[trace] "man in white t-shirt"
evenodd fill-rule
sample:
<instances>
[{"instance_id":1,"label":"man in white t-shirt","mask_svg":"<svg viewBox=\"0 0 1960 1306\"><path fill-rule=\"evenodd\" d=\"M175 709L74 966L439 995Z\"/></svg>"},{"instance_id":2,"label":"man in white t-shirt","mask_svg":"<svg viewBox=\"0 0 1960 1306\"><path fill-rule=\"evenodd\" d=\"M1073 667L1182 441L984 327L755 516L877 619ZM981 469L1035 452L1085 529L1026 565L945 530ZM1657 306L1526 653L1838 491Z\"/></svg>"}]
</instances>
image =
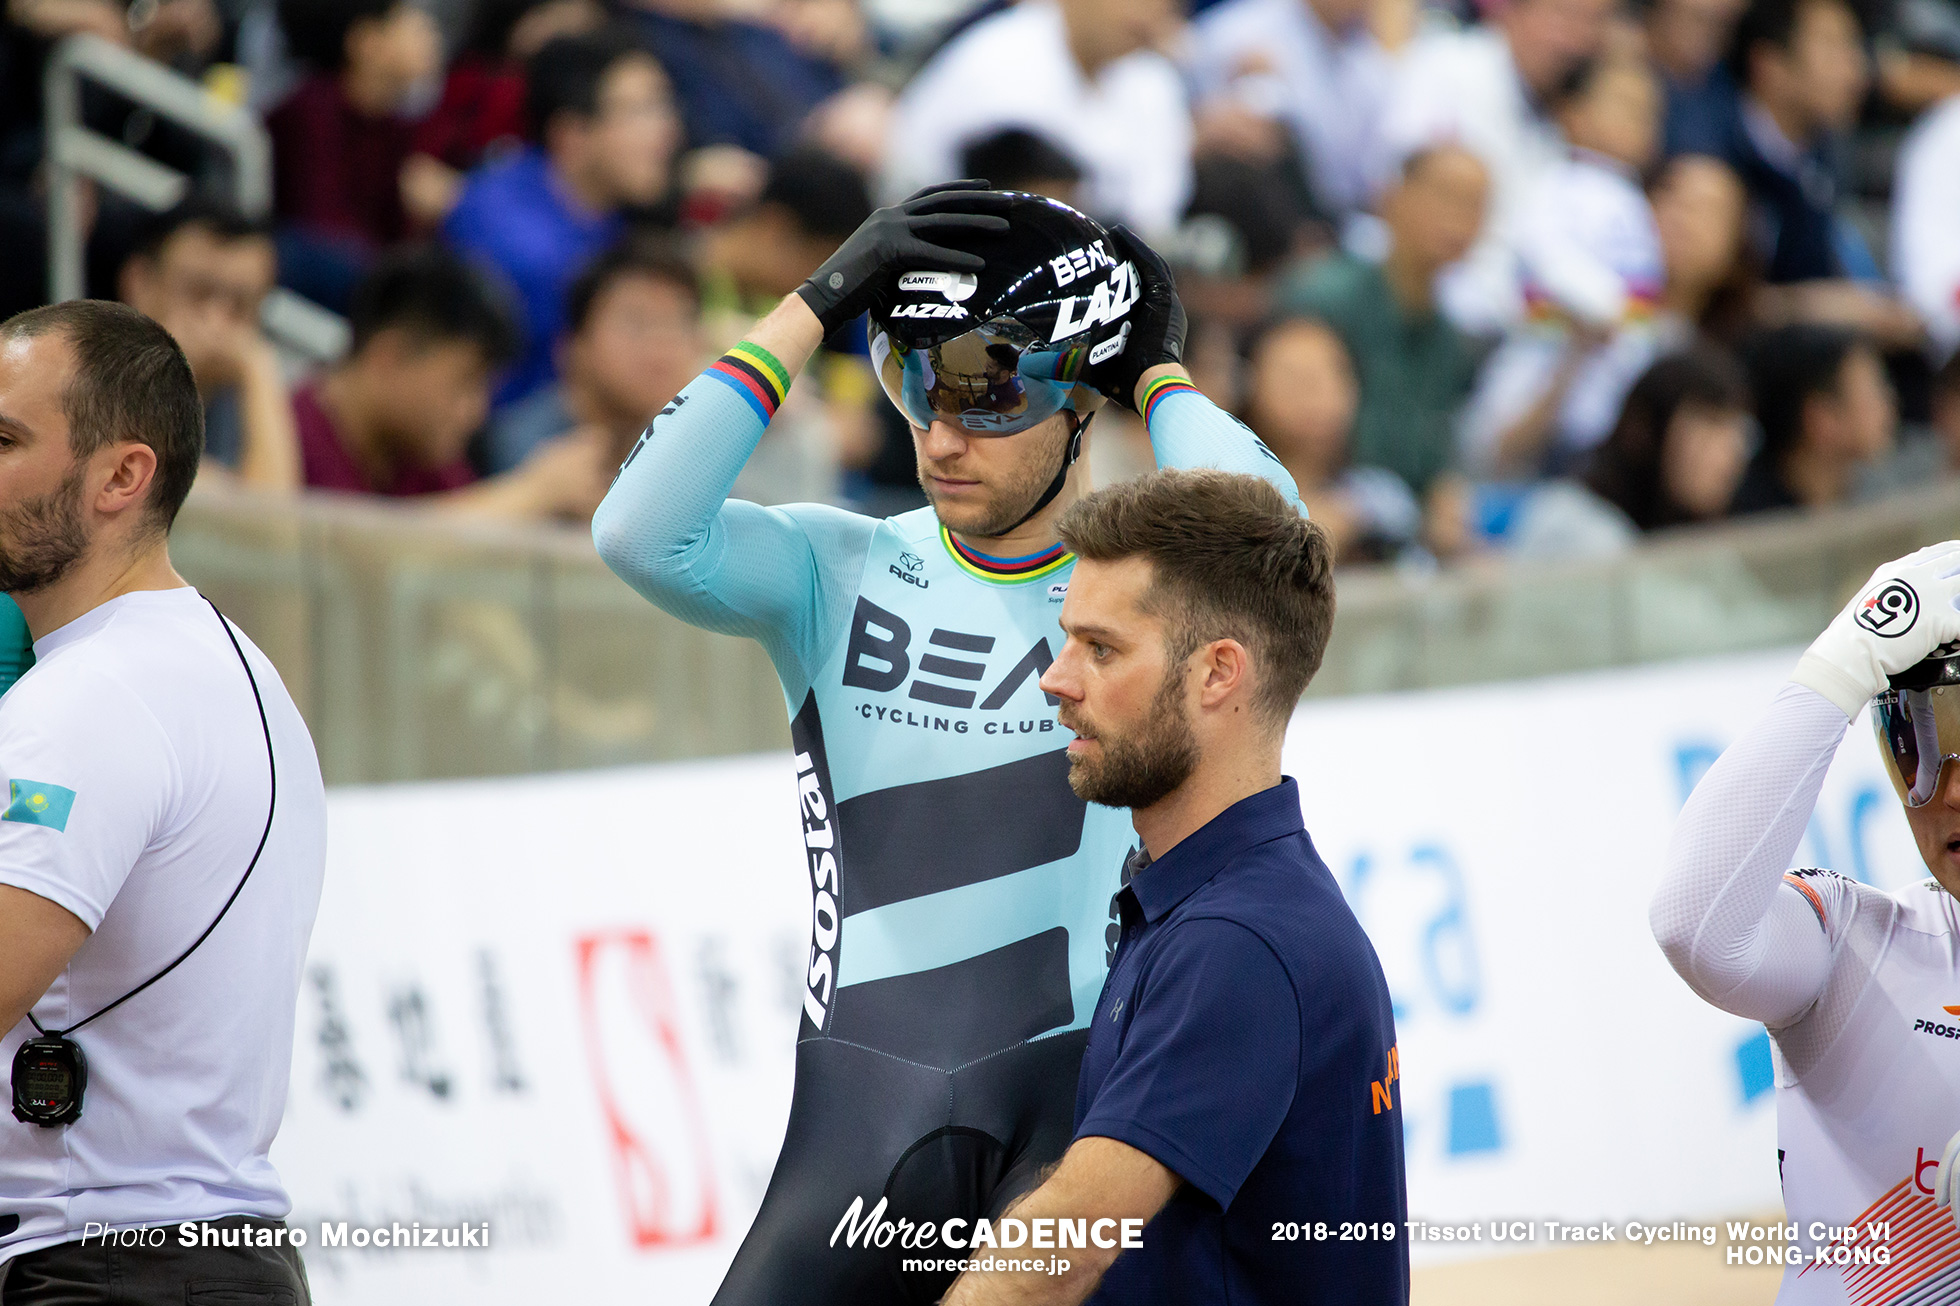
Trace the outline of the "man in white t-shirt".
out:
<instances>
[{"instance_id":1,"label":"man in white t-shirt","mask_svg":"<svg viewBox=\"0 0 1960 1306\"><path fill-rule=\"evenodd\" d=\"M881 192L889 204L919 188L957 176L962 149L1006 127L1024 128L1054 143L1084 166L1083 206L1096 217L1124 221L1149 238L1170 232L1182 218L1192 185L1192 121L1182 81L1176 67L1154 47L1178 28L1181 7L1166 0L1026 0L977 23L934 56L902 92L893 111Z\"/></svg>"},{"instance_id":2,"label":"man in white t-shirt","mask_svg":"<svg viewBox=\"0 0 1960 1306\"><path fill-rule=\"evenodd\" d=\"M298 982L322 884L324 791L308 731L270 662L172 569L167 530L195 475L202 442L202 409L184 355L157 324L124 306L78 300L0 322L0 589L17 601L34 639L35 664L0 701L0 777L8 788L0 823L0 1068L12 1067L11 1112L0 1111L0 1302L13 1306L107 1302L180 1306L214 1284L265 1302L307 1303L304 1269L282 1222L291 1205L267 1157L287 1096ZM105 1239L103 1231L147 1228L148 1234Z\"/></svg>"}]
</instances>

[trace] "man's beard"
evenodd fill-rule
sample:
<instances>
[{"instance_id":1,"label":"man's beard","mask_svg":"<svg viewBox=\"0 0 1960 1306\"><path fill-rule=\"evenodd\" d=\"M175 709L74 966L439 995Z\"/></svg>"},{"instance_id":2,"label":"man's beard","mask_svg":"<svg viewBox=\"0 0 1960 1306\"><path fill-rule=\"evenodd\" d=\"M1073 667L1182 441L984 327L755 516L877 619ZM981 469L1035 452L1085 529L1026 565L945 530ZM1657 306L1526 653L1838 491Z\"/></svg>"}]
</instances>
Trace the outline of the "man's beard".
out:
<instances>
[{"instance_id":1,"label":"man's beard","mask_svg":"<svg viewBox=\"0 0 1960 1306\"><path fill-rule=\"evenodd\" d=\"M47 588L67 575L83 555L89 542L82 521L81 505L84 470L78 466L53 492L0 511L0 593L29 593Z\"/></svg>"},{"instance_id":2,"label":"man's beard","mask_svg":"<svg viewBox=\"0 0 1960 1306\"><path fill-rule=\"evenodd\" d=\"M1021 462L1012 481L993 489L990 505L964 510L974 515L972 520L955 519L963 514L960 506L942 503L934 496L929 463L921 456L917 456L917 474L920 486L942 522L949 530L980 538L998 537L1015 528L1028 517L1054 478L1057 465L1064 449L1064 444L1033 455ZM1018 434L1040 438L1038 429ZM1063 417L1063 440L1070 439ZM1008 436L997 439L1014 439L1020 437Z\"/></svg>"},{"instance_id":3,"label":"man's beard","mask_svg":"<svg viewBox=\"0 0 1960 1306\"><path fill-rule=\"evenodd\" d=\"M1086 802L1117 808L1149 808L1178 789L1192 775L1199 759L1198 743L1183 705L1183 678L1174 668L1168 672L1144 719L1130 735L1095 733L1099 756L1086 753L1070 754L1069 785Z\"/></svg>"}]
</instances>

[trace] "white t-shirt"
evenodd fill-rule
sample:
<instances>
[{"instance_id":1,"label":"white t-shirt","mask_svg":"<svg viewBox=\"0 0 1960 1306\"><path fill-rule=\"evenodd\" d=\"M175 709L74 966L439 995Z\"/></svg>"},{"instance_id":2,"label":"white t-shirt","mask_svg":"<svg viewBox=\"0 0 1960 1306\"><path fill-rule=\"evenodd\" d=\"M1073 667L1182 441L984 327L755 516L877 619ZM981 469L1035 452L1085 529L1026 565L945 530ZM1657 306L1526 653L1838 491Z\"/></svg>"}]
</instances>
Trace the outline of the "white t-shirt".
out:
<instances>
[{"instance_id":1,"label":"white t-shirt","mask_svg":"<svg viewBox=\"0 0 1960 1306\"><path fill-rule=\"evenodd\" d=\"M203 933L243 877L266 826L270 778L265 733L244 668L211 605L189 587L131 593L111 600L35 642L36 665L0 700L0 775L10 798L0 822L0 881L55 902L79 917L93 932L31 1012L46 1029L68 1028L160 971ZM0 1240L0 1259L79 1237L88 1222L119 1226L241 1214L283 1219L291 1205L267 1157L287 1095L299 982L323 880L325 793L309 733L273 665L240 633L263 702L277 766L277 806L264 852L229 912L200 948L159 983L74 1034L90 1070L79 1121L46 1129L0 1114L0 1217L18 1216L19 1228ZM7 1065L34 1027L25 1020L0 1039L0 1065Z\"/></svg>"},{"instance_id":2,"label":"white t-shirt","mask_svg":"<svg viewBox=\"0 0 1960 1306\"><path fill-rule=\"evenodd\" d=\"M974 26L938 53L903 91L894 109L881 195L891 203L924 186L958 177L960 151L972 142L1010 127L1034 131L1070 154L1083 167L1085 205L1094 215L1128 222L1147 238L1162 235L1176 227L1191 190L1192 123L1181 78L1169 59L1152 51L1139 51L1112 62L1090 82L1070 52L1060 9L1048 0L1027 0Z\"/></svg>"}]
</instances>

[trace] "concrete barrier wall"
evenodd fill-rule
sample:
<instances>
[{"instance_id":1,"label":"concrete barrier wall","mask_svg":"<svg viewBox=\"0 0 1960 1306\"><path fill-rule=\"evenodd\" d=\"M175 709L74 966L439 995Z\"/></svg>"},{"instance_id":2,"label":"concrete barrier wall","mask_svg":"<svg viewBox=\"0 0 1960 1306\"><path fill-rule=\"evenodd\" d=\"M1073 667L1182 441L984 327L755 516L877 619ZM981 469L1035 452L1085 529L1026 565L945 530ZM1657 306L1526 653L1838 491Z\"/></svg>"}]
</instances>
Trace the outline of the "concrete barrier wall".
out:
<instances>
[{"instance_id":1,"label":"concrete barrier wall","mask_svg":"<svg viewBox=\"0 0 1960 1306\"><path fill-rule=\"evenodd\" d=\"M604 568L583 529L502 527L447 521L417 509L315 494L296 501L199 491L180 516L172 548L181 571L241 623L281 670L313 729L329 784L494 775L757 752L787 744L786 714L771 665L756 644L694 630L654 609ZM1495 558L1427 576L1364 568L1342 573L1335 635L1309 697L1456 685L1805 643L1879 562L1960 531L1960 483L1859 509L1676 533L1614 561L1520 567Z\"/></svg>"}]
</instances>

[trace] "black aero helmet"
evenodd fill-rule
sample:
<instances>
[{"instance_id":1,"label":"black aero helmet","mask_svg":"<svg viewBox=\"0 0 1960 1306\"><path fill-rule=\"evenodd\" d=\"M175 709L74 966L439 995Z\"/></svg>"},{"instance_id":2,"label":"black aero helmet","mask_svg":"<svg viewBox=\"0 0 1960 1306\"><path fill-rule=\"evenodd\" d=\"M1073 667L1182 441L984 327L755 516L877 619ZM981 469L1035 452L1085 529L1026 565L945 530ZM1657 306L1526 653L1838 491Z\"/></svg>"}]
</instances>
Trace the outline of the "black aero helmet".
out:
<instances>
[{"instance_id":1,"label":"black aero helmet","mask_svg":"<svg viewBox=\"0 0 1960 1306\"><path fill-rule=\"evenodd\" d=\"M923 429L938 419L973 436L1002 436L1024 431L1067 409L1077 415L1076 430L1104 401L1083 379L1088 368L1122 352L1129 332L1128 316L1141 294L1136 266L1117 256L1109 232L1098 222L1057 200L1011 191L1005 231L956 229L937 236L946 246L983 257L986 269L976 273L897 268L891 284L871 310L869 338L871 359L888 396L914 426Z\"/></svg>"}]
</instances>

